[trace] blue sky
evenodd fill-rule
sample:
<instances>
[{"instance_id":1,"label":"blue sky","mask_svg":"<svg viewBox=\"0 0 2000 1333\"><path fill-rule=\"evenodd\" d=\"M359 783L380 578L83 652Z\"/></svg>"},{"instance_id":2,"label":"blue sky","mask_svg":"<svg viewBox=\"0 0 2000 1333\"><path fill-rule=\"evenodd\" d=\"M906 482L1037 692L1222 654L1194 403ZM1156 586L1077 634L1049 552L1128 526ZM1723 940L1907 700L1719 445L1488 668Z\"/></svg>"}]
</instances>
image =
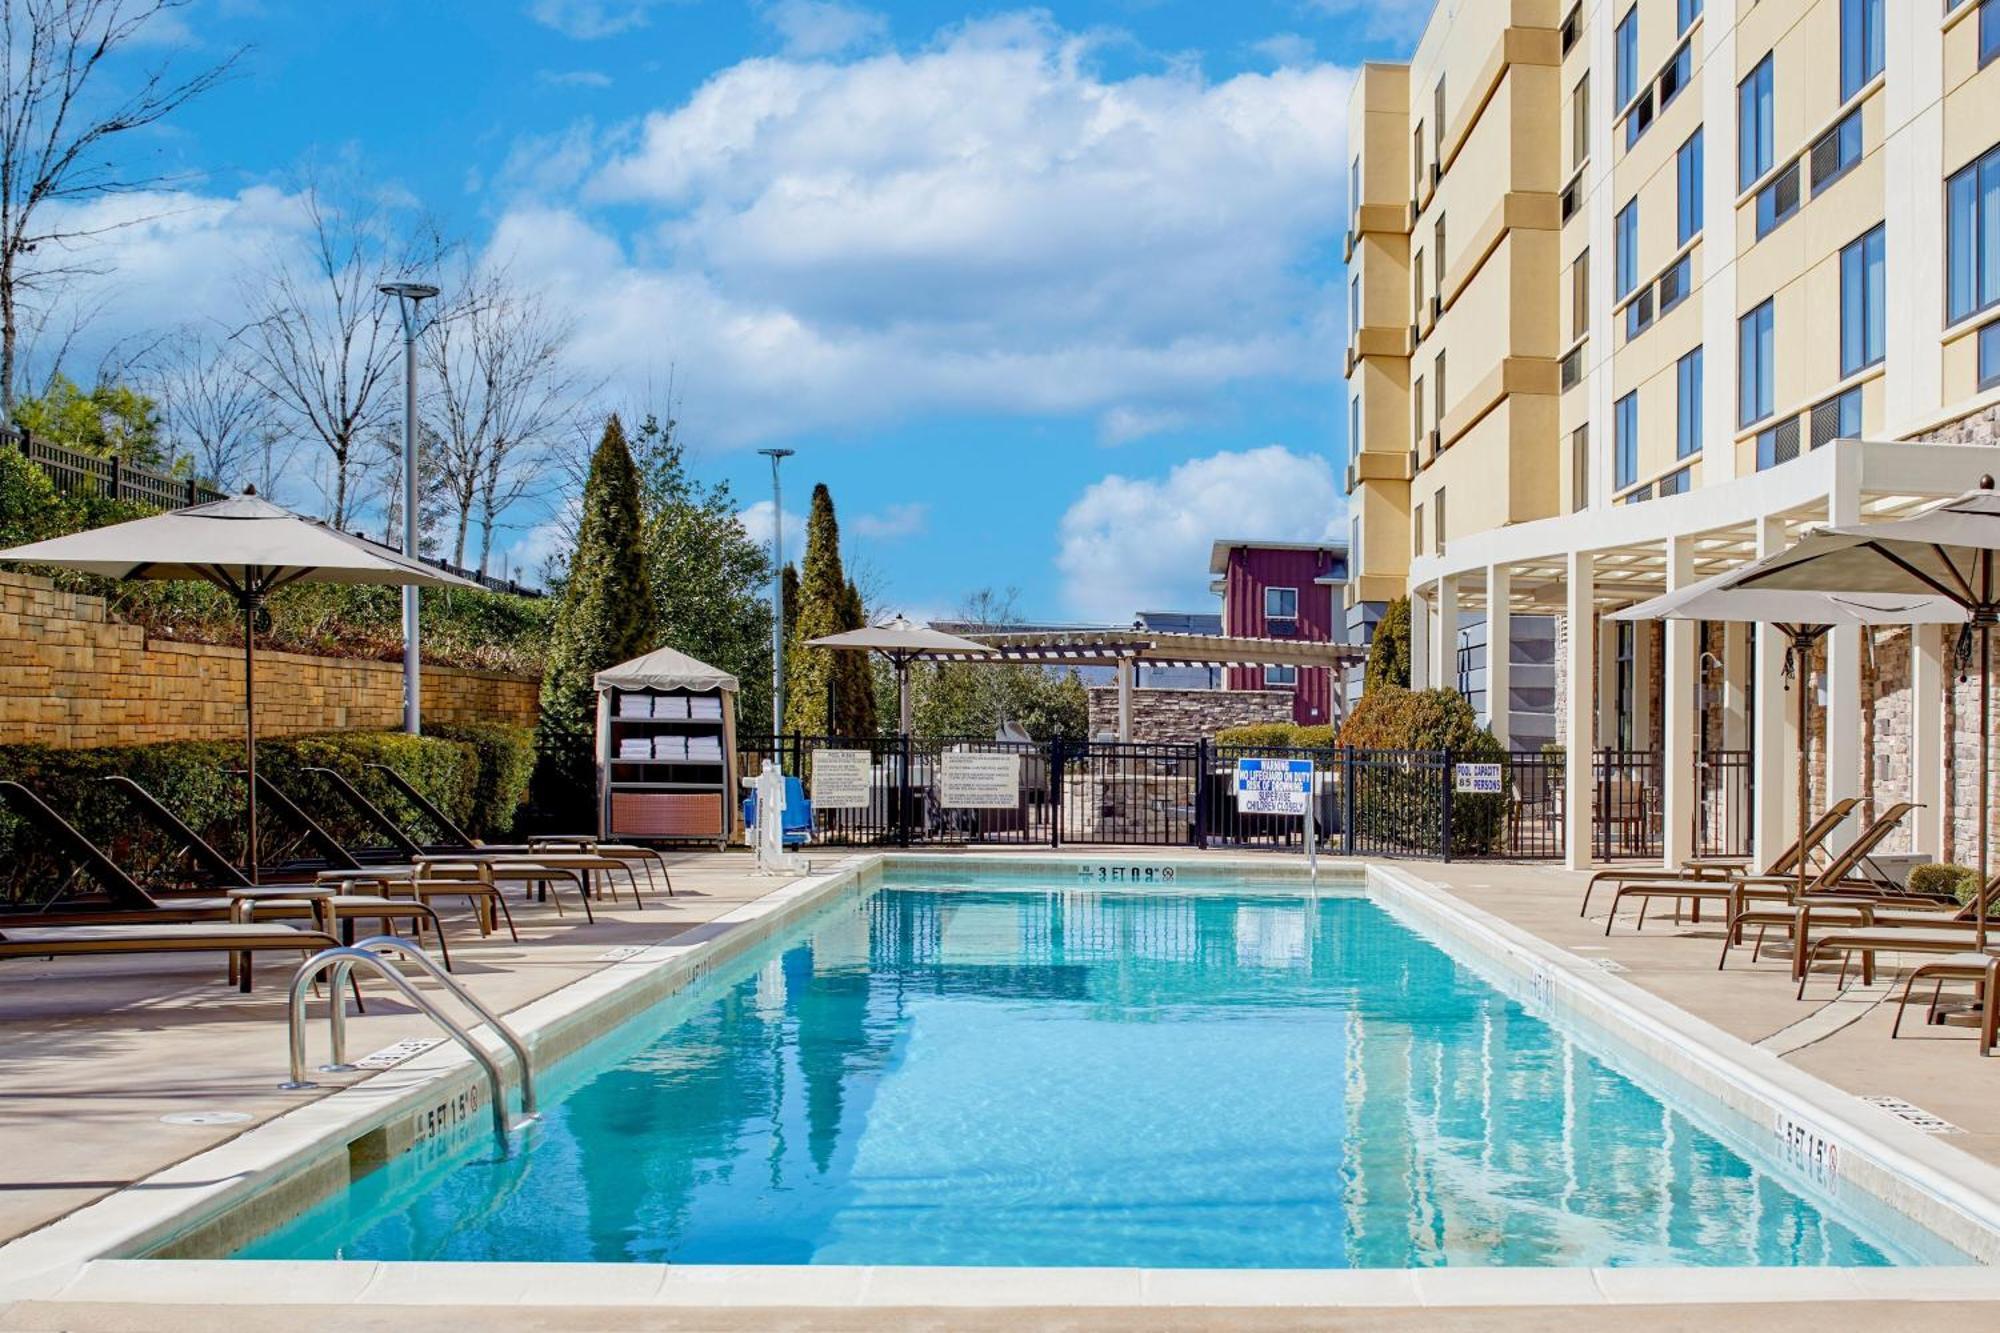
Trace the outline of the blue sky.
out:
<instances>
[{"instance_id":1,"label":"blue sky","mask_svg":"<svg viewBox=\"0 0 2000 1333\"><path fill-rule=\"evenodd\" d=\"M1018 586L1023 611L1053 618L1115 619L1141 608L1211 609L1204 559L1214 536L1308 539L1345 530L1332 466L1344 448L1339 371L1344 112L1350 70L1363 59L1407 54L1429 0L1064 0L1034 7L815 0L193 0L169 35L193 56L248 43L241 76L178 116L153 145L188 174L176 223L121 236L127 268L101 337L228 301L228 257L271 242L304 162L334 162L409 207L428 209L479 252L537 279L582 322L571 356L617 406L659 401L670 376L700 472L731 481L747 504L769 494L761 446L789 446L788 497L831 485L852 549L884 606L942 614L979 586ZM526 507L517 514L516 559L545 546L558 519Z\"/></svg>"}]
</instances>

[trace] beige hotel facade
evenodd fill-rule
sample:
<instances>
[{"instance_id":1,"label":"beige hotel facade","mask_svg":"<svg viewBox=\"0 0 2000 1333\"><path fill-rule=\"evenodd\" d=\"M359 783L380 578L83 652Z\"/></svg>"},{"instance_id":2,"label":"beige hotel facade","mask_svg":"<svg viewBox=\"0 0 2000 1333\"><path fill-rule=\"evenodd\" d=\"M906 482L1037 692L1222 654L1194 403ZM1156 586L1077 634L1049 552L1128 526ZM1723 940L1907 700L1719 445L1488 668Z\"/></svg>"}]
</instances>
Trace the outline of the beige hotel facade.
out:
<instances>
[{"instance_id":1,"label":"beige hotel facade","mask_svg":"<svg viewBox=\"0 0 2000 1333\"><path fill-rule=\"evenodd\" d=\"M1515 747L1655 753L1660 850L1670 860L1689 854L1711 803L1739 799L1761 855L1788 839L1795 746L1781 641L1772 631L1725 625L1621 625L1602 614L1784 546L1809 524L1891 516L2000 472L2000 135L2000 0L1440 0L1408 64L1368 63L1355 82L1349 113L1348 339L1350 624L1367 625L1390 598L1411 597L1416 684L1459 686ZM1836 632L1814 666L1815 803L1837 795L1921 801L1903 846L1970 860L1972 710L1949 680L1945 631ZM1569 861L1591 858L1593 766L1568 762L1563 798ZM1731 797L1702 778L1712 754L1740 754L1753 779Z\"/></svg>"}]
</instances>

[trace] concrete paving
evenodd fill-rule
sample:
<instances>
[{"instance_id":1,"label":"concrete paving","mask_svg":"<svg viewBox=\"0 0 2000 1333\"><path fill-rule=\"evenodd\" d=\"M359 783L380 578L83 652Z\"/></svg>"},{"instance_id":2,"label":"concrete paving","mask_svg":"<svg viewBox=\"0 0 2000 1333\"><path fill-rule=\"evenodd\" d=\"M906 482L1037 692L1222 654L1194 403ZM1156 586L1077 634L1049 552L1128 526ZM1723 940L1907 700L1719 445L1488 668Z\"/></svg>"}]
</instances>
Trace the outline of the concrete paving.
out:
<instances>
[{"instance_id":1,"label":"concrete paving","mask_svg":"<svg viewBox=\"0 0 2000 1333\"><path fill-rule=\"evenodd\" d=\"M21 1234L317 1096L277 1091L285 1070L283 990L291 969L270 959L247 997L224 985L217 958L8 962L0 974L0 1240ZM1407 862L1406 869L1557 945L1606 962L1624 978L1850 1092L1899 1097L1957 1126L1950 1145L2000 1163L2000 1060L1979 1060L1968 1030L1925 1026L1914 1012L1902 1040L1890 1041L1886 989L1836 999L1830 972L1798 1003L1782 956L1751 964L1746 949L1718 974L1719 924L1679 922L1656 911L1639 933L1629 912L1609 939L1602 934L1608 893L1585 920L1577 912L1585 877L1542 865ZM595 926L545 905L515 909L523 940L476 939L468 917L447 917L460 977L496 1008L508 1012L603 967L620 949L662 941L789 882L757 876L746 853L676 857L673 900L651 891L644 911L625 900L600 903ZM477 1318L486 1328L679 1328L1290 1327L1305 1312L1200 1310L892 1311L504 1310L482 1307ZM27 1301L0 1309L0 1328L159 1329L213 1327L215 1308ZM1519 1307L1503 1310L1361 1310L1308 1316L1316 1328L1535 1328L1604 1323L1606 1311ZM1780 1304L1739 1307L1620 1307L1617 1321L1635 1329L1691 1328L1752 1317L1774 1330L1824 1323L1824 1312ZM424 1018L377 991L350 1029L355 1056L433 1033ZM463 1327L466 1311L325 1308L310 1315L319 1328ZM1942 1303L1842 1307L1842 1317L1888 1329L1961 1326L1973 1308ZM233 1328L297 1327L302 1310L230 1306Z\"/></svg>"}]
</instances>

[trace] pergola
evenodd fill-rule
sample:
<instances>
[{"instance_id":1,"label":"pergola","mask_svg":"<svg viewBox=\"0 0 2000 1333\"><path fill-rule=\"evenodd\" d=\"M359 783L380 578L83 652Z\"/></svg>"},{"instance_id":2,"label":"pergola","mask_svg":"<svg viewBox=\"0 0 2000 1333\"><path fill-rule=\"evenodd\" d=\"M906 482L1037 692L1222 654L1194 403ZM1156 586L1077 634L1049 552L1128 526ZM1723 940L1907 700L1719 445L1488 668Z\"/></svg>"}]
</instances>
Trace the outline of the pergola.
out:
<instances>
[{"instance_id":1,"label":"pergola","mask_svg":"<svg viewBox=\"0 0 2000 1333\"><path fill-rule=\"evenodd\" d=\"M1008 662L1041 665L1111 665L1117 669L1119 740L1131 740L1132 693L1138 665L1211 667L1218 666L1320 668L1334 672L1336 701L1344 699L1345 672L1348 665L1365 661L1367 649L1339 643L1283 638L1256 638L1145 631L1124 628L1050 630L1046 631L994 632L965 631L963 636L986 645L994 651L980 655L942 652L919 654L919 660L996 664Z\"/></svg>"},{"instance_id":2,"label":"pergola","mask_svg":"<svg viewBox=\"0 0 2000 1333\"><path fill-rule=\"evenodd\" d=\"M1994 468L1995 452L1987 446L1836 440L1779 466L1638 504L1591 507L1575 514L1500 527L1451 541L1445 551L1412 561L1412 685L1435 682L1456 638L1461 613L1486 616L1488 642L1506 642L1512 614L1557 615L1573 626L1786 548L1808 525L1885 520L1967 490ZM1724 626L1722 714L1727 746L1755 752L1753 828L1759 859L1783 842L1790 820L1785 764L1792 747L1782 671L1784 641L1774 628L1759 627L1754 673L1747 669L1750 626ZM1663 852L1671 865L1691 854L1698 664L1693 622L1664 624L1663 678L1634 692L1663 699L1661 736L1649 739L1664 755ZM1932 636L1921 636L1912 667L1910 798L1928 808L1916 828L1916 850L1937 852L1943 803L1943 658ZM1826 760L1830 797L1859 794L1862 654L1860 630L1838 630L1828 638ZM1556 665L1565 706L1563 734L1573 738L1601 733L1611 701L1605 678L1608 647L1592 634L1569 633ZM1589 861L1590 765L1569 765L1566 810L1570 862L1580 867ZM1505 654L1489 659L1488 696L1508 689Z\"/></svg>"}]
</instances>

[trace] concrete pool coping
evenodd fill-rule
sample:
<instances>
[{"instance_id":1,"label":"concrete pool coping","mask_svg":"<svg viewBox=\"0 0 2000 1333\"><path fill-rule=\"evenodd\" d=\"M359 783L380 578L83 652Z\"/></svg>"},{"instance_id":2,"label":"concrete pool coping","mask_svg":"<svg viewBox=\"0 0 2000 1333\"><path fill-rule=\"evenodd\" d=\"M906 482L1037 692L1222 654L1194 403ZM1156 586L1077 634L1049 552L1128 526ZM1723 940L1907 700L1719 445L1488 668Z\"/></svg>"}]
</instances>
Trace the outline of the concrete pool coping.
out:
<instances>
[{"instance_id":1,"label":"concrete pool coping","mask_svg":"<svg viewBox=\"0 0 2000 1333\"><path fill-rule=\"evenodd\" d=\"M391 1153L424 1146L424 1117L446 1144L485 1131L483 1089L469 1056L446 1046L295 1111L0 1247L0 1301L171 1301L178 1295L239 1304L662 1304L682 1306L1237 1306L1713 1303L1719 1300L2000 1299L2000 1270L1973 1268L1830 1269L1056 1270L289 1262L131 1257L220 1249L259 1233L344 1182L351 1146L373 1134ZM1502 973L1516 999L1587 1022L1608 1024L1649 1058L1734 1106L1763 1099L1839 1148L1841 1167L1871 1191L1904 1192L1890 1205L1990 1264L2000 1257L2000 1172L1563 950L1397 867L1341 861L1322 874L1327 887L1376 887ZM544 1069L849 889L867 886L892 866L1030 877L1050 867L1096 869L1098 885L1148 888L1149 881L1101 876L1169 866L1294 888L1306 878L1303 863L1207 855L1089 851L985 854L880 852L854 856L551 993L510 1015Z\"/></svg>"}]
</instances>

